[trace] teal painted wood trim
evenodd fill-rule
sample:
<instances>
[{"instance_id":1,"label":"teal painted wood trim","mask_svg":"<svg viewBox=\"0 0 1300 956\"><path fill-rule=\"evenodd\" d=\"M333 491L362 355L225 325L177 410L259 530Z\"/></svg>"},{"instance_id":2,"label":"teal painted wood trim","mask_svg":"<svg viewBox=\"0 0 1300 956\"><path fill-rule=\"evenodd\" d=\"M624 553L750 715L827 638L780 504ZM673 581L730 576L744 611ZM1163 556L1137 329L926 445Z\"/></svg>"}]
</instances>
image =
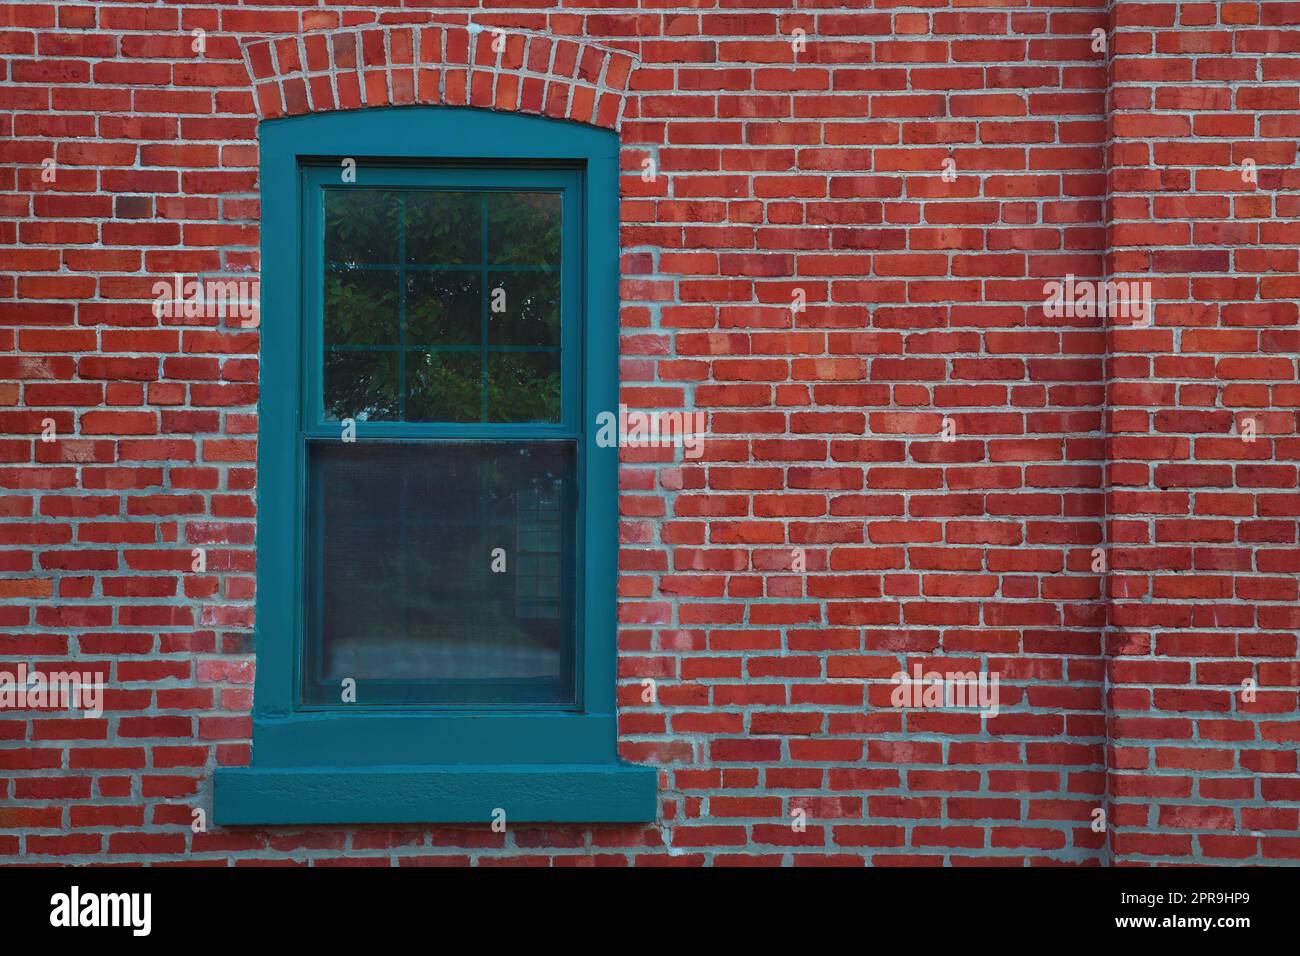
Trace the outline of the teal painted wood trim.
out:
<instances>
[{"instance_id":1,"label":"teal painted wood trim","mask_svg":"<svg viewBox=\"0 0 1300 956\"><path fill-rule=\"evenodd\" d=\"M392 764L550 764L616 762L616 719L610 715L543 712L529 713L441 714L415 710L397 714L390 711L355 714L303 714L287 718L254 721L254 766L301 767L336 764L343 754L347 765L359 767Z\"/></svg>"},{"instance_id":2,"label":"teal painted wood trim","mask_svg":"<svg viewBox=\"0 0 1300 956\"><path fill-rule=\"evenodd\" d=\"M477 804L470 807L447 790L459 786L494 794L506 787L524 815L509 818L581 822L655 818L655 770L617 761L616 688L617 448L599 448L594 441L596 415L618 408L618 138L613 132L545 118L450 107L406 107L319 114L261 123L262 267L262 352L259 430L257 656L252 767L218 769L214 811L218 822L441 822L486 820ZM577 670L580 703L575 713L516 706L495 714L450 708L308 709L298 703L298 657L304 617L305 446L315 426L302 402L310 339L305 328L305 238L318 219L306 211L311 187L303 173L344 160L407 167L513 163L578 171L581 217L575 241L581 245L581 395L578 417L559 429L578 438L583 530ZM325 792L318 808L305 793L290 796L284 788L295 782ZM415 817L392 808L386 791L421 808ZM372 778L353 787L341 782L331 794L325 779L358 780L357 772ZM570 807L543 812L560 793ZM410 765L377 771L382 761ZM613 802L601 810L602 792Z\"/></svg>"},{"instance_id":3,"label":"teal painted wood trim","mask_svg":"<svg viewBox=\"0 0 1300 956\"><path fill-rule=\"evenodd\" d=\"M656 773L652 768L629 765L600 765L526 766L326 768L288 769L221 768L216 771L214 821L221 826L347 823L491 823L496 809L504 810L506 826L516 823L647 823L655 820L657 806Z\"/></svg>"}]
</instances>

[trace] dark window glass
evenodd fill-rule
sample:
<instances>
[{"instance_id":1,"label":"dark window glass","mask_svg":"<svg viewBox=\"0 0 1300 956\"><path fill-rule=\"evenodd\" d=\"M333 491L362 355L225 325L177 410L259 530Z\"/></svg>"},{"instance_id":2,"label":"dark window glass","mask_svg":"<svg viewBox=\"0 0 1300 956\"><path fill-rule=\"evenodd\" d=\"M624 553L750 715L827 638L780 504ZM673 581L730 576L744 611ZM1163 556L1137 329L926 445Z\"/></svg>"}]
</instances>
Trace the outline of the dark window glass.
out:
<instances>
[{"instance_id":1,"label":"dark window glass","mask_svg":"<svg viewBox=\"0 0 1300 956\"><path fill-rule=\"evenodd\" d=\"M327 419L423 422L558 422L560 417L561 239L561 196L553 192L458 191L427 189L328 188L324 193L324 407Z\"/></svg>"},{"instance_id":2,"label":"dark window glass","mask_svg":"<svg viewBox=\"0 0 1300 956\"><path fill-rule=\"evenodd\" d=\"M560 344L560 285L558 272L493 272L487 273L491 292L489 319L489 342L490 346L557 348Z\"/></svg>"},{"instance_id":3,"label":"dark window glass","mask_svg":"<svg viewBox=\"0 0 1300 956\"><path fill-rule=\"evenodd\" d=\"M466 353L443 351L407 351L406 357L407 413L415 421L476 422L480 420L482 403L481 358L478 352Z\"/></svg>"},{"instance_id":4,"label":"dark window glass","mask_svg":"<svg viewBox=\"0 0 1300 956\"><path fill-rule=\"evenodd\" d=\"M560 413L559 403L560 353L522 353L495 354L489 355L487 400L489 416L495 421L516 422L558 420Z\"/></svg>"},{"instance_id":5,"label":"dark window glass","mask_svg":"<svg viewBox=\"0 0 1300 956\"><path fill-rule=\"evenodd\" d=\"M351 410L342 417L379 421L393 421L400 417L397 352L327 350L324 359L324 372L326 381L331 383L332 401Z\"/></svg>"},{"instance_id":6,"label":"dark window glass","mask_svg":"<svg viewBox=\"0 0 1300 956\"><path fill-rule=\"evenodd\" d=\"M556 266L560 265L560 197L554 193L494 193L489 196L488 203L489 224L488 247L489 262L494 265L513 265L532 266L538 264Z\"/></svg>"},{"instance_id":7,"label":"dark window glass","mask_svg":"<svg viewBox=\"0 0 1300 956\"><path fill-rule=\"evenodd\" d=\"M356 680L357 705L404 703L571 703L576 699L573 666L575 623L576 445L571 441L318 443L309 444L309 618L304 695L307 703L340 704L344 679Z\"/></svg>"},{"instance_id":8,"label":"dark window glass","mask_svg":"<svg viewBox=\"0 0 1300 956\"><path fill-rule=\"evenodd\" d=\"M327 262L347 266L396 262L400 234L398 194L391 190L356 188L326 192L325 257Z\"/></svg>"},{"instance_id":9,"label":"dark window glass","mask_svg":"<svg viewBox=\"0 0 1300 956\"><path fill-rule=\"evenodd\" d=\"M467 346L477 351L480 344L482 320L482 277L478 271L425 271L408 273L406 312L407 334L410 347Z\"/></svg>"},{"instance_id":10,"label":"dark window glass","mask_svg":"<svg viewBox=\"0 0 1300 956\"><path fill-rule=\"evenodd\" d=\"M483 195L478 193L417 191L405 192L406 214L406 262L411 264L436 265L479 265L482 260L482 219Z\"/></svg>"}]
</instances>

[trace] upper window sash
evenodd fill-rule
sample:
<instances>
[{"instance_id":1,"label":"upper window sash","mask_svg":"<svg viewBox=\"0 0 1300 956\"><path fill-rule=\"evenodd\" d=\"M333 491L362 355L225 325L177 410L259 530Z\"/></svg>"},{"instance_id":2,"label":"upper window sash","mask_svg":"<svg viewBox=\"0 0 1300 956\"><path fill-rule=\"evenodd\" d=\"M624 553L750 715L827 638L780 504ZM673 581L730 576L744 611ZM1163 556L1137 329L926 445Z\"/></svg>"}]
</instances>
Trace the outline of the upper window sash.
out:
<instances>
[{"instance_id":1,"label":"upper window sash","mask_svg":"<svg viewBox=\"0 0 1300 956\"><path fill-rule=\"evenodd\" d=\"M304 163L301 169L301 206L303 213L303 301L307 318L302 356L301 435L311 439L339 439L341 422L326 415L323 401L325 244L324 239L325 189L354 190L368 188L489 192L551 191L561 196L561 257L560 261L561 325L561 413L559 422L498 423L488 422L406 422L354 420L357 439L437 439L579 438L583 433L583 344L584 180L581 169L500 164L465 166L450 165L432 166L377 165L358 161L355 182L343 182L339 163Z\"/></svg>"}]
</instances>

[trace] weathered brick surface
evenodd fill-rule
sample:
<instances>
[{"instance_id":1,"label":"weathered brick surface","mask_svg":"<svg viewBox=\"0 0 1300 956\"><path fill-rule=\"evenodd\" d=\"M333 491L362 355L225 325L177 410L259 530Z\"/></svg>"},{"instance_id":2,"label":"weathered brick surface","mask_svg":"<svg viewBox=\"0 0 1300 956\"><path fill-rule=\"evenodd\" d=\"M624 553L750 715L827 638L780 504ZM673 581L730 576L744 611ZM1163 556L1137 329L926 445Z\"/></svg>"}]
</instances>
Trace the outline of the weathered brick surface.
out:
<instances>
[{"instance_id":1,"label":"weathered brick surface","mask_svg":"<svg viewBox=\"0 0 1300 956\"><path fill-rule=\"evenodd\" d=\"M422 3L69 3L0 3L0 661L105 670L109 705L100 720L0 710L0 861L104 861L644 864L1300 862L1297 690L1297 241L1300 236L1300 3L815 3L811 5L487 2L427 10ZM515 110L619 129L622 140L622 397L631 407L706 410L711 438L701 462L644 450L623 452L619 636L623 755L661 768L662 821L651 827L214 829L191 833L191 809L210 808L212 767L247 760L253 675L258 333L232 324L152 315L152 284L173 274L254 277L258 268L257 121L313 111L420 103ZM1044 316L1044 283L1067 276L1152 281L1155 321L1144 329L1101 318ZM891 674L912 665L1001 675L1001 714L893 708ZM191 572L191 548L206 549L207 571ZM657 681L657 702L641 702L643 679ZM1108 833L1092 831L1095 808L1107 810Z\"/></svg>"}]
</instances>

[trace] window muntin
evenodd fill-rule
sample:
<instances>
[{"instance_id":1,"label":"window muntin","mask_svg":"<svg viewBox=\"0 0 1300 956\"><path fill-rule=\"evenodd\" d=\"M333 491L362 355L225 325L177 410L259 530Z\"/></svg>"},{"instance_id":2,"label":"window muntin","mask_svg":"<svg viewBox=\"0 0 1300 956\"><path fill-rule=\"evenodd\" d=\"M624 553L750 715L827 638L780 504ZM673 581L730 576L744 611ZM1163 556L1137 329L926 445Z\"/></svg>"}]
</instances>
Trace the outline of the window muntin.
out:
<instances>
[{"instance_id":1,"label":"window muntin","mask_svg":"<svg viewBox=\"0 0 1300 956\"><path fill-rule=\"evenodd\" d=\"M580 704L581 564L581 313L580 175L575 169L359 167L354 184L341 184L337 168L304 168L306 333L315 345L304 352L305 426L304 625L300 663L300 701L306 707L338 707L345 677L355 681L358 706L576 707ZM346 425L356 440L340 441Z\"/></svg>"}]
</instances>

